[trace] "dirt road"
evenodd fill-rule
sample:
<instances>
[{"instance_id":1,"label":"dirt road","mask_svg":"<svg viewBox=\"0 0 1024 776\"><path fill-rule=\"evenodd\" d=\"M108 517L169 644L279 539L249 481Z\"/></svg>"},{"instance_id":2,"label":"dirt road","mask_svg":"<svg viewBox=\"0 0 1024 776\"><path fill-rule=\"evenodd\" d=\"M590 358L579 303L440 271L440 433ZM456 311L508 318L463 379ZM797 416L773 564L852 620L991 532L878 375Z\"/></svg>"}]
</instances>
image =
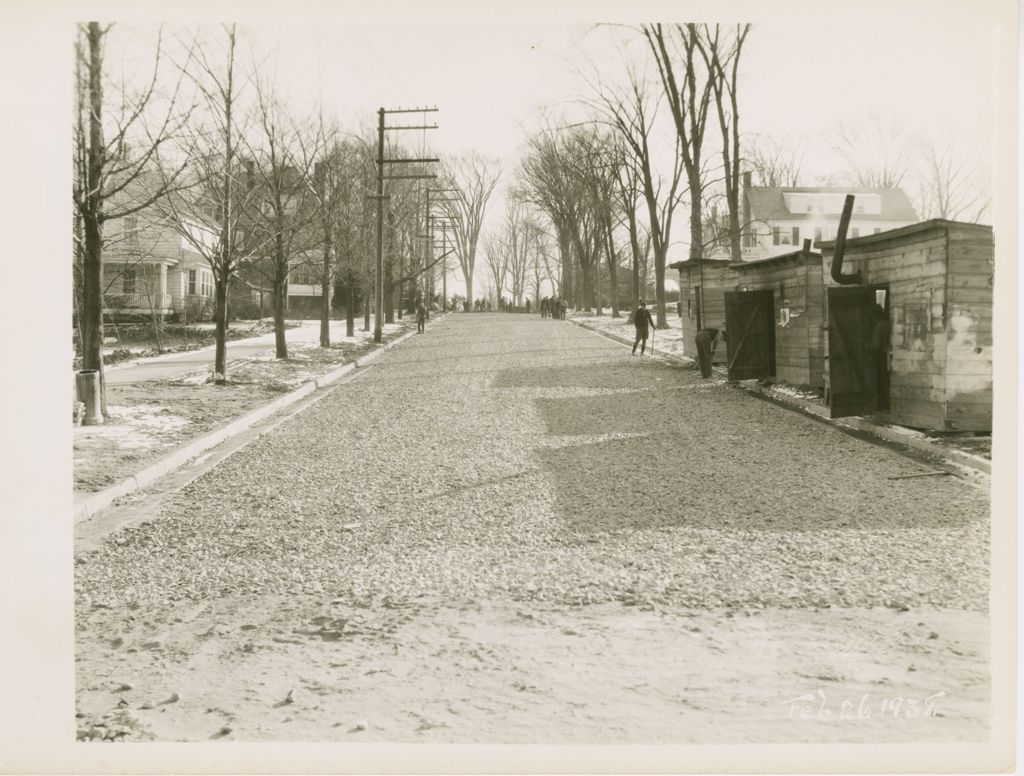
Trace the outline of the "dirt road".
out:
<instances>
[{"instance_id":1,"label":"dirt road","mask_svg":"<svg viewBox=\"0 0 1024 776\"><path fill-rule=\"evenodd\" d=\"M988 505L985 493L951 477L889 478L922 470L921 464L657 359L630 357L628 350L564 322L521 316L463 314L445 319L277 430L243 449L170 500L160 519L111 535L98 550L76 557L78 717L79 737L106 739L642 743L814 741L977 741L988 735Z\"/></svg>"}]
</instances>

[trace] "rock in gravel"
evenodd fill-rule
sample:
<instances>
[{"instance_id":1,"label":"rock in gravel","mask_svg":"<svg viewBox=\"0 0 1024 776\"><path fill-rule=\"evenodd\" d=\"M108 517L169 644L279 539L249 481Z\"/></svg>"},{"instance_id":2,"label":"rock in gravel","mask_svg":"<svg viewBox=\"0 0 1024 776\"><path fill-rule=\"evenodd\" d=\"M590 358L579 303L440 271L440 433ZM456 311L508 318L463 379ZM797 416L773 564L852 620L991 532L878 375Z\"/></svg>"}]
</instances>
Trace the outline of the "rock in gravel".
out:
<instances>
[{"instance_id":1,"label":"rock in gravel","mask_svg":"<svg viewBox=\"0 0 1024 776\"><path fill-rule=\"evenodd\" d=\"M367 729L367 725L365 721L357 721L353 727L348 730L349 733L354 733L363 731Z\"/></svg>"},{"instance_id":2,"label":"rock in gravel","mask_svg":"<svg viewBox=\"0 0 1024 776\"><path fill-rule=\"evenodd\" d=\"M173 692L166 700L162 701L160 705L164 705L176 703L180 700L180 696L177 692Z\"/></svg>"}]
</instances>

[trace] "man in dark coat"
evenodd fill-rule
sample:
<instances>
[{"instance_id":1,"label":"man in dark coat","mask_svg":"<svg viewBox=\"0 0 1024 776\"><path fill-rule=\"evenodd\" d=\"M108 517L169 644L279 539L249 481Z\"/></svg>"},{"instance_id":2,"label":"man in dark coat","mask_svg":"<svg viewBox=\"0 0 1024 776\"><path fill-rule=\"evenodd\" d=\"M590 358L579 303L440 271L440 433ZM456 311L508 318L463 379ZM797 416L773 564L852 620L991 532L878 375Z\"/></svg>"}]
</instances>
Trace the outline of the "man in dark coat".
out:
<instances>
[{"instance_id":1,"label":"man in dark coat","mask_svg":"<svg viewBox=\"0 0 1024 776\"><path fill-rule=\"evenodd\" d=\"M720 329L710 327L699 330L694 337L697 350L699 367L702 377L709 379L712 375L712 361L718 342L724 339L724 323Z\"/></svg>"},{"instance_id":2,"label":"man in dark coat","mask_svg":"<svg viewBox=\"0 0 1024 776\"><path fill-rule=\"evenodd\" d=\"M416 316L417 326L417 330L420 334L424 333L427 314L426 308L421 300L417 305Z\"/></svg>"},{"instance_id":3,"label":"man in dark coat","mask_svg":"<svg viewBox=\"0 0 1024 776\"><path fill-rule=\"evenodd\" d=\"M634 313L634 324L636 333L636 337L632 349L632 354L635 355L638 344L641 346L641 355L644 354L650 329L656 329L653 319L649 310L646 306L645 301L641 300Z\"/></svg>"}]
</instances>

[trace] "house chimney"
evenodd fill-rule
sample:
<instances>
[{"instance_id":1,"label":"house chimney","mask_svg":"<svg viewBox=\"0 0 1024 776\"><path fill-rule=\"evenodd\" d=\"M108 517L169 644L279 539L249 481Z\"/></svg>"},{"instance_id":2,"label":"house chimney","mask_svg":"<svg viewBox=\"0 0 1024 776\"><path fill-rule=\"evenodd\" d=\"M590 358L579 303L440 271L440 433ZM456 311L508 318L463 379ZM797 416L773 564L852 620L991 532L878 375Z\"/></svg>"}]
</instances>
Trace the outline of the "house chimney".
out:
<instances>
[{"instance_id":1,"label":"house chimney","mask_svg":"<svg viewBox=\"0 0 1024 776\"><path fill-rule=\"evenodd\" d=\"M750 188L752 185L752 175L751 171L745 171L743 174L743 182L744 188Z\"/></svg>"}]
</instances>

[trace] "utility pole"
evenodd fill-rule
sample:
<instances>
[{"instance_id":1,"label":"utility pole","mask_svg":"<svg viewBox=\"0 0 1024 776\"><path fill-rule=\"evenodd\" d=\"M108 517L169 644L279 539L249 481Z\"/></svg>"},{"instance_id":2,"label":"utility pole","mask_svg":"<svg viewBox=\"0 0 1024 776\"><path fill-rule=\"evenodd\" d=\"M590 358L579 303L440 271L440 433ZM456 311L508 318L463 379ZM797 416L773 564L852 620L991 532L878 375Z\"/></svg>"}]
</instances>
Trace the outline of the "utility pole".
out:
<instances>
[{"instance_id":1,"label":"utility pole","mask_svg":"<svg viewBox=\"0 0 1024 776\"><path fill-rule=\"evenodd\" d=\"M443 296L444 304L443 309L447 313L447 286L446 284L448 271L448 261L445 257L442 267L442 278ZM447 257L447 222L442 222L442 252L443 256Z\"/></svg>"},{"instance_id":2,"label":"utility pole","mask_svg":"<svg viewBox=\"0 0 1024 776\"><path fill-rule=\"evenodd\" d=\"M426 235L428 255L428 265L433 259L433 245L434 233L433 222L434 218L430 212L431 193L445 194L455 192L454 188L446 188L432 189L428 187L426 191L426 223L427 231ZM442 279L443 307L446 312L447 306L446 281L447 275L447 259L446 257L442 266ZM434 287L435 271L431 265L428 281L430 299L434 293ZM456 200L443 196L434 200L436 202L451 202ZM446 229L446 221L441 223ZM442 255L447 256L447 252ZM428 313L429 318L429 305Z\"/></svg>"},{"instance_id":3,"label":"utility pole","mask_svg":"<svg viewBox=\"0 0 1024 776\"><path fill-rule=\"evenodd\" d=\"M386 109L381 107L378 112L377 190L374 198L377 200L377 238L375 271L375 308L374 341L378 343L382 342L383 320L384 277L383 256L383 202L387 195L384 194L384 181L396 179L414 179L437 178L436 174L418 174L384 175L384 165L398 163L435 163L441 161L436 158L402 158L384 159L384 131L438 129L437 125L405 126L385 126L385 116L391 114L437 112L438 108Z\"/></svg>"}]
</instances>

